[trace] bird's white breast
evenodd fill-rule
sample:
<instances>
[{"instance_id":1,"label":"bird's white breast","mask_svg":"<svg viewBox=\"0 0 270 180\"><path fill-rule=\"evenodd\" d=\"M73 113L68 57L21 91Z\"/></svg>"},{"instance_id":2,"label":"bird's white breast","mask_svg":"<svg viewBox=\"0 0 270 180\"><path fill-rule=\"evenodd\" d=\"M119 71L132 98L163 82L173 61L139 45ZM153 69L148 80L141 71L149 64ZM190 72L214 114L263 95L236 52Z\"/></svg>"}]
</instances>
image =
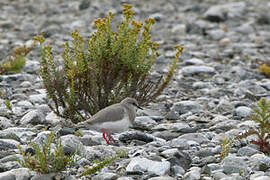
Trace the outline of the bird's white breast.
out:
<instances>
[{"instance_id":1,"label":"bird's white breast","mask_svg":"<svg viewBox=\"0 0 270 180\"><path fill-rule=\"evenodd\" d=\"M128 130L129 127L131 123L130 122L128 116L123 116L125 117L121 120L115 121L111 121L100 123L93 125L95 127L92 127L98 130L105 129L105 131L112 133L117 132L122 132Z\"/></svg>"}]
</instances>

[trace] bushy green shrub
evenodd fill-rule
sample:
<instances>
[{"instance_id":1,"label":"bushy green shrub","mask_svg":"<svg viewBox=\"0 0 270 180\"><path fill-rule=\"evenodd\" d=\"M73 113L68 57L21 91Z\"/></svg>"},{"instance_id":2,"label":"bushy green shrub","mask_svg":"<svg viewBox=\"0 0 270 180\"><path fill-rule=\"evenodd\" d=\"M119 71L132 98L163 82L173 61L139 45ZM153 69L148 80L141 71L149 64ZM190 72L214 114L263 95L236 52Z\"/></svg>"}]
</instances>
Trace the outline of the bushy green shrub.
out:
<instances>
[{"instance_id":1,"label":"bushy green shrub","mask_svg":"<svg viewBox=\"0 0 270 180\"><path fill-rule=\"evenodd\" d=\"M151 76L151 70L158 55L157 50L159 43L151 41L151 27L155 22L153 18L149 18L143 23L134 20L133 17L135 13L128 4L124 4L123 11L124 18L121 23L116 25L117 31L112 30L114 14L110 12L108 16L106 16L102 19L98 18L94 22L97 29L89 38L82 37L76 29L72 34L73 41L71 46L67 41L64 45L64 49L62 55L63 63L60 68L60 60L56 61L53 57L52 47L44 44L45 40L43 33L34 38L40 42L42 59L41 63L42 67L41 71L41 75L49 98L53 99L54 105L50 105L56 114L65 118L69 118L75 123L88 118L88 113L93 114L102 109L112 104L119 102L127 96L137 99L140 104L145 104L154 100L164 89L168 84L172 77L181 53L184 47L175 46L176 51L176 55L166 76L155 79Z\"/></svg>"},{"instance_id":2,"label":"bushy green shrub","mask_svg":"<svg viewBox=\"0 0 270 180\"><path fill-rule=\"evenodd\" d=\"M251 141L252 144L256 144L257 145L260 147L260 151L267 153L269 153L270 151L270 106L270 102L267 102L263 97L257 104L258 108L254 108L254 115L252 115L251 120L252 120L258 123L258 126L254 127L250 129L246 132L238 136L239 139L245 138L252 135L256 135L257 137L257 139Z\"/></svg>"},{"instance_id":3,"label":"bushy green shrub","mask_svg":"<svg viewBox=\"0 0 270 180\"><path fill-rule=\"evenodd\" d=\"M64 170L68 167L73 165L78 161L75 157L76 152L73 152L73 153L69 155L65 155L63 146L59 140L59 139L54 138L54 133L52 133L48 136L48 140L42 145L37 144L39 143L32 143L31 145L34 151L34 154L28 153L25 151L19 146L19 151L23 158L23 160L21 159L17 159L17 160L22 166L41 173L46 174L52 172L58 172ZM52 150L52 142L55 141L56 146L54 150Z\"/></svg>"}]
</instances>

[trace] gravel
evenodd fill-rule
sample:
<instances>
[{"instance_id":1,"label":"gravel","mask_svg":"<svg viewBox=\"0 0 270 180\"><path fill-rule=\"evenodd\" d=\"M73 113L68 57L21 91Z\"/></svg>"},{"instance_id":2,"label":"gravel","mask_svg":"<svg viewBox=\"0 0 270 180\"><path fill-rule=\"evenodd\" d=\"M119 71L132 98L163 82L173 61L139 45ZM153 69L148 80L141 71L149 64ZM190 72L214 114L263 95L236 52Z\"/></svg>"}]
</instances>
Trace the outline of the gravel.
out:
<instances>
[{"instance_id":1,"label":"gravel","mask_svg":"<svg viewBox=\"0 0 270 180\"><path fill-rule=\"evenodd\" d=\"M86 164L90 166L94 164L93 160L101 160L115 155L118 150L125 149L128 155L118 160L92 175L87 176L88 179L103 179L134 180L138 179L165 180L175 179L230 180L242 179L263 180L270 179L270 157L260 152L258 146L248 143L255 137L249 137L248 141L235 139L228 156L221 161L220 156L222 142L225 137L232 138L257 125L249 119L257 100L263 97L270 99L270 80L263 75L258 69L258 65L264 61L270 62L270 17L269 13L270 4L268 0L260 0L248 1L240 0L199 1L195 0L183 1L176 0L166 1L159 0L137 1L132 0L137 19L142 20L148 17L152 17L157 21L152 30L152 39L160 43L159 51L162 55L157 60L157 64L154 68L155 74L159 76L168 71L168 67L174 56L173 48L175 44L183 44L185 48L174 77L168 87L156 101L144 107L144 111L138 111L134 126L125 132L113 134L114 138L119 141L119 147L107 145L100 132L82 130L82 137L76 133L76 129L67 125L68 121L55 115L47 104L50 100L47 96L39 74L40 68L40 52L37 47L26 56L26 65L21 72L0 75L0 90L5 89L6 93L0 100L0 179L10 180L21 179L46 179L50 180L59 178L56 173L43 175L22 167L14 159L14 155L18 156L18 145L24 148L28 148L30 141L41 144L45 142L52 131L56 132L62 141L66 153L77 151L77 156L83 157L74 167L67 169L62 179L86 179L77 176L84 168ZM5 59L16 45L31 44L33 36L44 30L49 42L55 44L53 50L57 55L61 55L61 44L71 39L70 34L76 27L85 38L95 31L93 23L94 19L102 16L110 10L116 14L116 21L120 21L120 14L122 7L120 2L107 0L68 0L64 1L58 0L23 0L19 1L1 0L0 5L0 61ZM10 100L12 110L8 109L4 103L7 96Z\"/></svg>"}]
</instances>

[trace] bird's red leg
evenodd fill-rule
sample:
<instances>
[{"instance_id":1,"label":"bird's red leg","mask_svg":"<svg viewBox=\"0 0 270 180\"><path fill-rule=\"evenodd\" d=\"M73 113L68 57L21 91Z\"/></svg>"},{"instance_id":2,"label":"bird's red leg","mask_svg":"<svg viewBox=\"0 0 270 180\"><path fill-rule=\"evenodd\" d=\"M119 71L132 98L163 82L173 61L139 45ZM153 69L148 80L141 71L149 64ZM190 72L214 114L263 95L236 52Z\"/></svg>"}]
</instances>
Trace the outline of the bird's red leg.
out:
<instances>
[{"instance_id":1,"label":"bird's red leg","mask_svg":"<svg viewBox=\"0 0 270 180\"><path fill-rule=\"evenodd\" d=\"M103 138L104 138L107 144L110 144L106 137L106 133L104 129L102 129L103 134Z\"/></svg>"},{"instance_id":2,"label":"bird's red leg","mask_svg":"<svg viewBox=\"0 0 270 180\"><path fill-rule=\"evenodd\" d=\"M104 138L107 144L115 144L116 142L113 138L110 133L106 132L105 129L102 129L103 134L103 138ZM108 136L108 140L107 138Z\"/></svg>"}]
</instances>

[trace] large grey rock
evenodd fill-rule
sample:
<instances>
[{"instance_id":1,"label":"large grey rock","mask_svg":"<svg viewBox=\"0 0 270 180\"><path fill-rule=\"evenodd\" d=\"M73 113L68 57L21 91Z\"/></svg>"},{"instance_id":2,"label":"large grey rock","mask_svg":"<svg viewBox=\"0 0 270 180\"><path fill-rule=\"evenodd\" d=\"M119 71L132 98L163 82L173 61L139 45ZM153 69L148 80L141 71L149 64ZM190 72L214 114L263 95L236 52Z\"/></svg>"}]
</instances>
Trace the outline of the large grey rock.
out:
<instances>
[{"instance_id":1,"label":"large grey rock","mask_svg":"<svg viewBox=\"0 0 270 180\"><path fill-rule=\"evenodd\" d=\"M261 177L257 177L252 180L269 180L270 178L270 176L259 176Z\"/></svg>"},{"instance_id":2,"label":"large grey rock","mask_svg":"<svg viewBox=\"0 0 270 180\"><path fill-rule=\"evenodd\" d=\"M24 109L32 109L34 107L32 103L26 100L21 100L23 101L20 101L15 105Z\"/></svg>"},{"instance_id":3,"label":"large grey rock","mask_svg":"<svg viewBox=\"0 0 270 180\"><path fill-rule=\"evenodd\" d=\"M234 105L229 101L224 99L221 99L219 102L219 103L216 108L217 111L221 113L226 113L230 112L234 109Z\"/></svg>"},{"instance_id":4,"label":"large grey rock","mask_svg":"<svg viewBox=\"0 0 270 180\"><path fill-rule=\"evenodd\" d=\"M239 156L251 156L257 153L259 153L259 151L253 148L246 146L241 148L240 148L237 153Z\"/></svg>"},{"instance_id":5,"label":"large grey rock","mask_svg":"<svg viewBox=\"0 0 270 180\"><path fill-rule=\"evenodd\" d=\"M202 110L202 106L198 103L200 102L194 101L180 101L182 102L175 103L173 106L171 111L175 111L179 113L180 114L184 114L190 112L194 113L198 113Z\"/></svg>"},{"instance_id":6,"label":"large grey rock","mask_svg":"<svg viewBox=\"0 0 270 180\"><path fill-rule=\"evenodd\" d=\"M162 152L161 153L171 164L171 166L179 166L183 168L184 170L188 170L189 169L192 162L192 160L190 156L186 153L176 148L172 148L174 149L169 149Z\"/></svg>"},{"instance_id":7,"label":"large grey rock","mask_svg":"<svg viewBox=\"0 0 270 180\"><path fill-rule=\"evenodd\" d=\"M253 168L256 170L265 170L269 168L270 166L270 157L263 154L255 154L251 156L250 159L253 165Z\"/></svg>"},{"instance_id":8,"label":"large grey rock","mask_svg":"<svg viewBox=\"0 0 270 180\"><path fill-rule=\"evenodd\" d=\"M159 162L157 161L153 161L145 158L135 157L136 158L132 158L131 161L126 168L127 173L133 173L137 172L140 173L144 173L146 172L150 174L157 175L164 175L168 173L170 169L170 162L166 161Z\"/></svg>"},{"instance_id":9,"label":"large grey rock","mask_svg":"<svg viewBox=\"0 0 270 180\"><path fill-rule=\"evenodd\" d=\"M189 140L187 141L194 141L200 144L209 142L210 141L204 134L200 133L189 133L187 134L182 135L178 138Z\"/></svg>"},{"instance_id":10,"label":"large grey rock","mask_svg":"<svg viewBox=\"0 0 270 180\"><path fill-rule=\"evenodd\" d=\"M270 91L270 80L266 80L260 83L258 84L267 90Z\"/></svg>"},{"instance_id":11,"label":"large grey rock","mask_svg":"<svg viewBox=\"0 0 270 180\"><path fill-rule=\"evenodd\" d=\"M12 127L14 128L9 128L2 131L0 131L0 137L7 137L7 134L9 134L13 136L12 134L15 134L14 138L11 139L20 140L23 142L26 142L34 136L36 135L35 130L36 129L30 128L24 128ZM10 136L9 138L11 138ZM18 137L20 138L17 138Z\"/></svg>"},{"instance_id":12,"label":"large grey rock","mask_svg":"<svg viewBox=\"0 0 270 180\"><path fill-rule=\"evenodd\" d=\"M16 161L17 160L13 158L14 160L13 161L9 161L2 163L0 163L0 167L1 171L9 171L15 169L17 169L23 167Z\"/></svg>"},{"instance_id":13,"label":"large grey rock","mask_svg":"<svg viewBox=\"0 0 270 180\"><path fill-rule=\"evenodd\" d=\"M31 179L32 180L42 180L40 179L45 180L52 180L56 179L56 173L40 174L42 173L35 173Z\"/></svg>"},{"instance_id":14,"label":"large grey rock","mask_svg":"<svg viewBox=\"0 0 270 180\"><path fill-rule=\"evenodd\" d=\"M24 115L20 121L21 124L26 125L30 124L34 125L41 124L44 122L45 117L43 113L37 110L33 110Z\"/></svg>"},{"instance_id":15,"label":"large grey rock","mask_svg":"<svg viewBox=\"0 0 270 180\"><path fill-rule=\"evenodd\" d=\"M0 179L3 180L16 180L16 176L12 173L9 171L4 172L0 173Z\"/></svg>"},{"instance_id":16,"label":"large grey rock","mask_svg":"<svg viewBox=\"0 0 270 180\"><path fill-rule=\"evenodd\" d=\"M224 39L225 33L223 30L219 29L212 29L214 30L207 31L208 36L212 39L214 40L218 40L217 41L222 39L223 37Z\"/></svg>"},{"instance_id":17,"label":"large grey rock","mask_svg":"<svg viewBox=\"0 0 270 180\"><path fill-rule=\"evenodd\" d=\"M10 139L0 139L0 150L3 151L4 151L12 149L17 149L18 145L20 145L20 143L18 141Z\"/></svg>"},{"instance_id":18,"label":"large grey rock","mask_svg":"<svg viewBox=\"0 0 270 180\"><path fill-rule=\"evenodd\" d=\"M101 173L91 178L93 180L117 180L119 176L118 174L106 172L107 173Z\"/></svg>"},{"instance_id":19,"label":"large grey rock","mask_svg":"<svg viewBox=\"0 0 270 180\"><path fill-rule=\"evenodd\" d=\"M218 22L227 20L228 18L241 17L244 12L246 5L246 3L244 2L233 2L231 3L227 3L223 5L215 5L210 7L204 14L204 16L207 20L215 22Z\"/></svg>"},{"instance_id":20,"label":"large grey rock","mask_svg":"<svg viewBox=\"0 0 270 180\"><path fill-rule=\"evenodd\" d=\"M4 117L0 117L0 129L5 129L13 126L11 122L8 118Z\"/></svg>"},{"instance_id":21,"label":"large grey rock","mask_svg":"<svg viewBox=\"0 0 270 180\"><path fill-rule=\"evenodd\" d=\"M43 121L47 124L50 124L54 126L55 126L60 123L60 122L64 119L58 116L53 112L51 112L45 117L45 121Z\"/></svg>"},{"instance_id":22,"label":"large grey rock","mask_svg":"<svg viewBox=\"0 0 270 180\"><path fill-rule=\"evenodd\" d=\"M85 151L83 155L84 157L90 161L97 160L103 160L109 157L115 156L117 151L122 150L126 148L120 147L122 148L112 146L108 146L107 144L105 145L90 146L86 146L84 147Z\"/></svg>"},{"instance_id":23,"label":"large grey rock","mask_svg":"<svg viewBox=\"0 0 270 180\"><path fill-rule=\"evenodd\" d=\"M35 104L45 104L47 99L47 98L46 94L33 94L35 95L30 95L29 98L30 102L34 103Z\"/></svg>"},{"instance_id":24,"label":"large grey rock","mask_svg":"<svg viewBox=\"0 0 270 180\"><path fill-rule=\"evenodd\" d=\"M51 131L43 131L39 133L32 141L41 145L47 142L48 138L51 133Z\"/></svg>"},{"instance_id":25,"label":"large grey rock","mask_svg":"<svg viewBox=\"0 0 270 180\"><path fill-rule=\"evenodd\" d=\"M173 131L180 132L184 131L183 132L188 129L190 129L190 127L187 123L183 122L178 122L180 123L165 123L159 124L156 126L152 128L152 130L157 131Z\"/></svg>"},{"instance_id":26,"label":"large grey rock","mask_svg":"<svg viewBox=\"0 0 270 180\"><path fill-rule=\"evenodd\" d=\"M175 178L168 176L160 176L158 177L153 177L147 180L175 180Z\"/></svg>"},{"instance_id":27,"label":"large grey rock","mask_svg":"<svg viewBox=\"0 0 270 180\"><path fill-rule=\"evenodd\" d=\"M198 58L190 58L192 59L187 59L182 62L186 65L200 65L204 64L204 61Z\"/></svg>"},{"instance_id":28,"label":"large grey rock","mask_svg":"<svg viewBox=\"0 0 270 180\"><path fill-rule=\"evenodd\" d=\"M121 177L116 180L135 180L131 177Z\"/></svg>"},{"instance_id":29,"label":"large grey rock","mask_svg":"<svg viewBox=\"0 0 270 180\"><path fill-rule=\"evenodd\" d=\"M138 131L128 131L124 132L120 134L119 135L118 139L123 142L128 142L133 140L137 140L145 142L151 142L155 140L157 138L152 135L144 132Z\"/></svg>"},{"instance_id":30,"label":"large grey rock","mask_svg":"<svg viewBox=\"0 0 270 180\"><path fill-rule=\"evenodd\" d=\"M7 82L8 83L12 83L14 81L20 82L24 81L29 80L29 76L27 74L17 73L16 74L4 75L2 75L3 80Z\"/></svg>"},{"instance_id":31,"label":"large grey rock","mask_svg":"<svg viewBox=\"0 0 270 180\"><path fill-rule=\"evenodd\" d=\"M185 174L184 177L185 180L200 180L201 176L201 171L200 173L201 169L201 168L198 167L194 167L190 169L190 171Z\"/></svg>"},{"instance_id":32,"label":"large grey rock","mask_svg":"<svg viewBox=\"0 0 270 180\"><path fill-rule=\"evenodd\" d=\"M212 67L200 65L201 66L197 65L190 65L192 66L187 66L182 68L182 74L185 76L199 75L202 74L208 75L212 75L216 73L214 68Z\"/></svg>"},{"instance_id":33,"label":"large grey rock","mask_svg":"<svg viewBox=\"0 0 270 180\"><path fill-rule=\"evenodd\" d=\"M37 61L26 60L26 63L23 69L25 72L32 74L37 74L40 68L40 63Z\"/></svg>"},{"instance_id":34,"label":"large grey rock","mask_svg":"<svg viewBox=\"0 0 270 180\"><path fill-rule=\"evenodd\" d=\"M244 24L243 24L235 29L236 31L241 33L244 34L250 34L254 32L254 28L252 27L250 23L246 23Z\"/></svg>"},{"instance_id":35,"label":"large grey rock","mask_svg":"<svg viewBox=\"0 0 270 180\"><path fill-rule=\"evenodd\" d=\"M79 137L80 141L84 144L82 145L89 146L101 145L104 140L102 137L103 136L99 133L98 135L91 135L87 134L82 136L84 137Z\"/></svg>"},{"instance_id":36,"label":"large grey rock","mask_svg":"<svg viewBox=\"0 0 270 180\"><path fill-rule=\"evenodd\" d=\"M187 139L176 137L178 138L175 138L168 142L168 145L171 147L175 148L179 148L181 150L185 150L190 148L190 146L187 142Z\"/></svg>"},{"instance_id":37,"label":"large grey rock","mask_svg":"<svg viewBox=\"0 0 270 180\"><path fill-rule=\"evenodd\" d=\"M79 138L80 137L78 137L74 135L65 135L60 138L62 144L64 148L65 153L74 153L76 150L79 154L83 154L85 151L85 149L82 143Z\"/></svg>"},{"instance_id":38,"label":"large grey rock","mask_svg":"<svg viewBox=\"0 0 270 180\"><path fill-rule=\"evenodd\" d=\"M184 24L175 24L172 28L171 30L173 34L174 33L178 35L185 35L186 33L186 25Z\"/></svg>"},{"instance_id":39,"label":"large grey rock","mask_svg":"<svg viewBox=\"0 0 270 180\"><path fill-rule=\"evenodd\" d=\"M31 176L31 173L29 169L25 168L18 168L20 169L15 169L1 173L0 174L0 179L3 180L29 180Z\"/></svg>"},{"instance_id":40,"label":"large grey rock","mask_svg":"<svg viewBox=\"0 0 270 180\"><path fill-rule=\"evenodd\" d=\"M137 129L138 128L142 130L149 130L156 125L157 125L157 122L150 118L151 117L145 116L139 116L141 117L136 117L135 121L134 121L132 126Z\"/></svg>"},{"instance_id":41,"label":"large grey rock","mask_svg":"<svg viewBox=\"0 0 270 180\"><path fill-rule=\"evenodd\" d=\"M251 108L244 106L240 106L236 108L234 112L234 115L239 116L237 117L245 118L250 116L253 111Z\"/></svg>"},{"instance_id":42,"label":"large grey rock","mask_svg":"<svg viewBox=\"0 0 270 180\"><path fill-rule=\"evenodd\" d=\"M244 176L245 175L249 172L247 164L242 157L237 157L233 155L229 155L223 159L221 163L221 167L223 168L223 172L226 174L236 173L243 172Z\"/></svg>"}]
</instances>

